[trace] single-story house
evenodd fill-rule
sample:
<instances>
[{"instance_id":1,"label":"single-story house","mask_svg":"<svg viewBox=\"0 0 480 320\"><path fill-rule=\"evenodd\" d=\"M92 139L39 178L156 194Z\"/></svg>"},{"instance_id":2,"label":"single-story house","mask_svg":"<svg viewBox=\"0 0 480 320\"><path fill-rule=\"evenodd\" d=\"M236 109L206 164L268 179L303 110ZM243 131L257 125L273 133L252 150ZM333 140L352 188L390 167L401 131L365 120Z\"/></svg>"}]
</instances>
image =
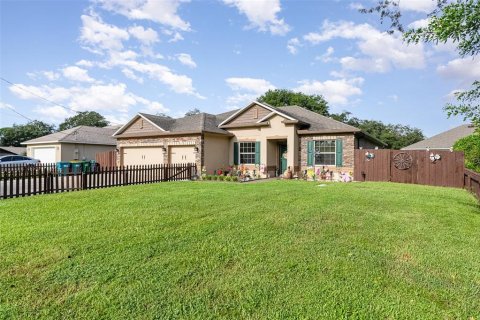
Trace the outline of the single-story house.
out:
<instances>
[{"instance_id":1,"label":"single-story house","mask_svg":"<svg viewBox=\"0 0 480 320\"><path fill-rule=\"evenodd\" d=\"M21 143L26 146L27 152L27 156L38 159L43 163L52 163L60 161L81 160L95 160L96 153L98 153L115 150L116 146L116 140L111 136L118 130L118 126L111 126L102 128L86 126L78 126L73 128L57 132Z\"/></svg>"},{"instance_id":2,"label":"single-story house","mask_svg":"<svg viewBox=\"0 0 480 320\"><path fill-rule=\"evenodd\" d=\"M177 119L140 113L135 116L114 134L119 152L117 161L119 165L128 165L170 163L196 163L198 168L202 168L208 173L212 173L217 169L233 165L241 165L263 176L274 176L285 171L288 167L295 173L301 173L308 168L320 168L324 166L334 170L353 171L354 161L354 149L384 147L384 143L364 133L359 129L297 106L274 107L265 103L255 101L241 109L216 115L205 113L196 114Z\"/></svg>"},{"instance_id":3,"label":"single-story house","mask_svg":"<svg viewBox=\"0 0 480 320\"><path fill-rule=\"evenodd\" d=\"M13 155L22 155L20 156L26 155L26 148L24 147L0 146L0 156Z\"/></svg>"},{"instance_id":4,"label":"single-story house","mask_svg":"<svg viewBox=\"0 0 480 320\"><path fill-rule=\"evenodd\" d=\"M424 140L415 143L406 147L402 148L402 150L452 150L453 146L455 142L462 138L470 135L474 133L475 129L473 125L469 124L464 124L436 135Z\"/></svg>"}]
</instances>

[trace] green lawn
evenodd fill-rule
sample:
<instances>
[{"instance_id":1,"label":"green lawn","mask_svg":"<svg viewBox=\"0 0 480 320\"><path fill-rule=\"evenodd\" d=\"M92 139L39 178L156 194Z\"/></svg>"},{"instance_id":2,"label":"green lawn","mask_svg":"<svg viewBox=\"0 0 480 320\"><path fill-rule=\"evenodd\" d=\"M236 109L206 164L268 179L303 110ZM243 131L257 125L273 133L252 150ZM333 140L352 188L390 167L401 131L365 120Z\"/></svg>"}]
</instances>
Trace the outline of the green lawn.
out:
<instances>
[{"instance_id":1,"label":"green lawn","mask_svg":"<svg viewBox=\"0 0 480 320\"><path fill-rule=\"evenodd\" d=\"M214 319L287 319L353 318L392 319L480 319L480 209L475 198L464 190L399 184L375 183L330 184L324 187L301 181L276 181L250 184L202 182L177 182L114 188L0 201L0 318L143 319Z\"/></svg>"}]
</instances>

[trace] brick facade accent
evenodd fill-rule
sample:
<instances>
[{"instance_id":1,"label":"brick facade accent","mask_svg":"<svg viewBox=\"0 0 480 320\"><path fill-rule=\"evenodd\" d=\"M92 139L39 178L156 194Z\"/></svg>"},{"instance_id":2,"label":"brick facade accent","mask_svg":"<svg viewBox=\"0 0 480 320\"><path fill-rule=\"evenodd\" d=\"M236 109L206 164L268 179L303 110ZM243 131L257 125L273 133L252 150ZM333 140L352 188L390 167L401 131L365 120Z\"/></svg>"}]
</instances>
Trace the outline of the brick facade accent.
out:
<instances>
[{"instance_id":1,"label":"brick facade accent","mask_svg":"<svg viewBox=\"0 0 480 320\"><path fill-rule=\"evenodd\" d=\"M301 172L302 172L308 169L307 162L307 142L314 140L328 140L343 139L343 167L327 166L330 170L337 171L342 171L353 172L354 162L354 158L355 138L353 134L344 134L342 135L304 135L299 137L300 141L299 146L299 160L300 168ZM317 169L323 166L315 166Z\"/></svg>"},{"instance_id":2,"label":"brick facade accent","mask_svg":"<svg viewBox=\"0 0 480 320\"><path fill-rule=\"evenodd\" d=\"M132 147L136 146L141 147L164 147L167 151L163 153L164 159L164 163L168 163L168 154L169 146L182 145L189 145L197 147L198 151L195 155L195 162L199 170L203 166L204 158L204 152L203 147L204 143L204 139L203 135L195 135L191 136L165 137L130 138L117 139L117 148L120 150L117 153L117 164L121 166L121 156L123 153L123 147Z\"/></svg>"}]
</instances>

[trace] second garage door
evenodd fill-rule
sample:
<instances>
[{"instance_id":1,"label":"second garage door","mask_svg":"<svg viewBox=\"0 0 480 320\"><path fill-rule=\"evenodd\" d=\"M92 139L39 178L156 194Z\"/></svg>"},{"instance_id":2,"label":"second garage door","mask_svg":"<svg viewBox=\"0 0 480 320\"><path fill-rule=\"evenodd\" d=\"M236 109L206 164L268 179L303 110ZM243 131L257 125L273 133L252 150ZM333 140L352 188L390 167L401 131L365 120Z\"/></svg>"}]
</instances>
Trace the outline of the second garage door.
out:
<instances>
[{"instance_id":1,"label":"second garage door","mask_svg":"<svg viewBox=\"0 0 480 320\"><path fill-rule=\"evenodd\" d=\"M195 163L195 155L194 146L171 146L169 152L170 150L169 157L169 161L171 164L178 163Z\"/></svg>"},{"instance_id":2,"label":"second garage door","mask_svg":"<svg viewBox=\"0 0 480 320\"><path fill-rule=\"evenodd\" d=\"M32 148L32 157L39 160L43 163L55 163L56 161L56 148L54 147L34 147L36 148Z\"/></svg>"},{"instance_id":3,"label":"second garage door","mask_svg":"<svg viewBox=\"0 0 480 320\"><path fill-rule=\"evenodd\" d=\"M164 164L163 157L163 153L162 148L158 147L127 147L123 149L123 165L143 165L160 164Z\"/></svg>"}]
</instances>

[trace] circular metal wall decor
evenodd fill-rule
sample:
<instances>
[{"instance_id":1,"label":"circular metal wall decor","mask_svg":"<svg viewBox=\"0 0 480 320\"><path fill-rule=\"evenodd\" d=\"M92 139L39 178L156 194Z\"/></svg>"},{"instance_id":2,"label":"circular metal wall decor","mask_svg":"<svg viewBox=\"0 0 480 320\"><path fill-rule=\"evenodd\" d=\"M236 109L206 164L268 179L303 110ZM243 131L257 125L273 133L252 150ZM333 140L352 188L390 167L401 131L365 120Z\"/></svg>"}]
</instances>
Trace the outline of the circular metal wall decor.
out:
<instances>
[{"instance_id":1,"label":"circular metal wall decor","mask_svg":"<svg viewBox=\"0 0 480 320\"><path fill-rule=\"evenodd\" d=\"M393 159L394 165L397 169L401 170L405 170L409 169L412 165L413 161L413 159L411 155L407 153L402 152L397 154L396 154Z\"/></svg>"}]
</instances>

